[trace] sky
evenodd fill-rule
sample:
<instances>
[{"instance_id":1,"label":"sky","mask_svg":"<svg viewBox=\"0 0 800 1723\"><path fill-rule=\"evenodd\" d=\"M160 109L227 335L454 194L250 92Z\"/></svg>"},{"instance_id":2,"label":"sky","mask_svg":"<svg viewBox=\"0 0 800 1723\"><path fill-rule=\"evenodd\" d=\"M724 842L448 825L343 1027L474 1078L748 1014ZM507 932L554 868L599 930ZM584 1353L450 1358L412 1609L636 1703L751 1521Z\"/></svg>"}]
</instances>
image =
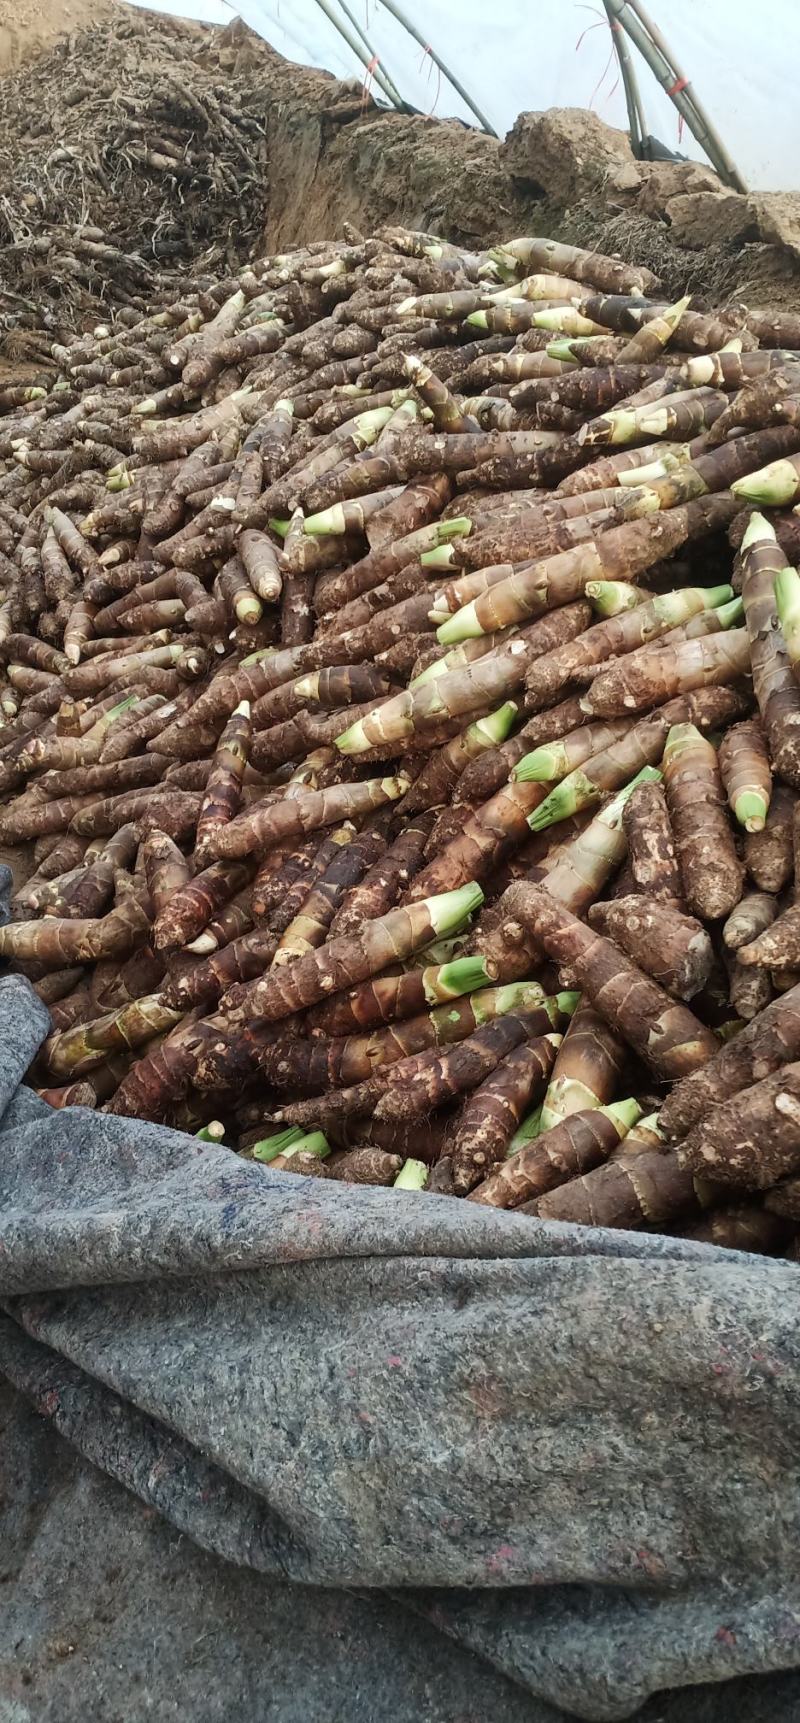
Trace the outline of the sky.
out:
<instances>
[{"instance_id":1,"label":"sky","mask_svg":"<svg viewBox=\"0 0 800 1723\"><path fill-rule=\"evenodd\" d=\"M597 0L494 0L487 9L485 0L397 0L502 136L520 111L559 106L589 107L609 124L626 127L626 110L605 12ZM800 67L800 3L789 0L687 0L648 0L647 10L708 113L751 190L800 190L800 119L787 67ZM238 12L251 27L291 60L323 67L340 77L365 77L365 69L327 17L320 0L130 0L154 10L210 22L228 22ZM423 111L475 121L473 115L424 51L395 20L381 0L345 0L404 97ZM649 130L670 148L702 159L702 153L685 132L679 136L679 116L638 54L633 50ZM347 24L339 0L326 0L327 7Z\"/></svg>"}]
</instances>

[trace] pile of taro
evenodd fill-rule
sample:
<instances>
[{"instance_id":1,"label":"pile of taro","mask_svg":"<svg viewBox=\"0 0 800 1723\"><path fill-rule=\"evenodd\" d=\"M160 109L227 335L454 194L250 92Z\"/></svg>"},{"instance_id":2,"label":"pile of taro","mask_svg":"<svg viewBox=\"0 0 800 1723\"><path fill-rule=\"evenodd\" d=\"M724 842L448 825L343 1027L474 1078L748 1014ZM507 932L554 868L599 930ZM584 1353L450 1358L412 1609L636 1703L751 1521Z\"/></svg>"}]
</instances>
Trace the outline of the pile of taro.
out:
<instances>
[{"instance_id":1,"label":"pile of taro","mask_svg":"<svg viewBox=\"0 0 800 1723\"><path fill-rule=\"evenodd\" d=\"M46 386L8 373L0 391L0 842L25 859L0 954L49 1004L53 1026L28 1079L54 1106L80 1104L195 1131L286 1172L451 1195L548 1219L655 1229L766 1252L793 1253L800 1201L800 581L800 315L666 302L648 270L548 240L522 238L470 255L428 235L391 228L265 259L149 311L124 306L111 324L52 348Z\"/></svg>"}]
</instances>

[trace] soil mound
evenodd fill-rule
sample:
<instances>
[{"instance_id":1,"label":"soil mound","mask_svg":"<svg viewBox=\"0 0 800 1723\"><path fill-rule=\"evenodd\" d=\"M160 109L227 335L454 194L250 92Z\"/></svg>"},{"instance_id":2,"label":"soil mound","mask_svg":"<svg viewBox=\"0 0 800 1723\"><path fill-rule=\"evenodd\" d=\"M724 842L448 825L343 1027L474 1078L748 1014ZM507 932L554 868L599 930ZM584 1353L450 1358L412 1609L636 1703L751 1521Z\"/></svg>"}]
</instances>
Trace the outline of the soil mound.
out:
<instances>
[{"instance_id":1,"label":"soil mound","mask_svg":"<svg viewBox=\"0 0 800 1723\"><path fill-rule=\"evenodd\" d=\"M225 32L212 32L126 11L59 42L0 81L0 259L0 315L6 327L40 326L43 312L52 332L99 320L108 302L133 305L174 296L187 272L214 272L241 263L259 244L266 218L266 168L262 88L271 51L265 46L249 61L259 72L224 63Z\"/></svg>"}]
</instances>

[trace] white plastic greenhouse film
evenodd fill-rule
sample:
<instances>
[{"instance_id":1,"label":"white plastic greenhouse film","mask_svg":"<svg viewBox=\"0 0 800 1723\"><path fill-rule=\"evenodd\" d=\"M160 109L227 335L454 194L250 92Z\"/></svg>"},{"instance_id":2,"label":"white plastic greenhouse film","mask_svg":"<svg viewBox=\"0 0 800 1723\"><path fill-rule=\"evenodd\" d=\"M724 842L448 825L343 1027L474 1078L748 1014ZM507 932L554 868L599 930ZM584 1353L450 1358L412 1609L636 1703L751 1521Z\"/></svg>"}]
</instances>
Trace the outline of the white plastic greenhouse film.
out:
<instances>
[{"instance_id":1,"label":"white plastic greenhouse film","mask_svg":"<svg viewBox=\"0 0 800 1723\"><path fill-rule=\"evenodd\" d=\"M489 9L479 0L400 0L404 10L451 69L502 137L521 111L560 107L590 108L607 123L624 128L627 124L624 95L605 13L599 0L493 0ZM741 0L648 0L648 9L751 189L796 189L800 181L796 108L787 71L800 65L800 7L795 0L770 0L761 9ZM339 78L363 80L369 75L315 0L152 0L129 0L153 10L208 22L225 23L237 15L288 59L326 69ZM348 0L348 4L404 98L422 112L475 123L468 109L433 62L378 0ZM685 129L680 134L678 115L636 50L632 50L649 130L669 148L702 160L702 154Z\"/></svg>"}]
</instances>

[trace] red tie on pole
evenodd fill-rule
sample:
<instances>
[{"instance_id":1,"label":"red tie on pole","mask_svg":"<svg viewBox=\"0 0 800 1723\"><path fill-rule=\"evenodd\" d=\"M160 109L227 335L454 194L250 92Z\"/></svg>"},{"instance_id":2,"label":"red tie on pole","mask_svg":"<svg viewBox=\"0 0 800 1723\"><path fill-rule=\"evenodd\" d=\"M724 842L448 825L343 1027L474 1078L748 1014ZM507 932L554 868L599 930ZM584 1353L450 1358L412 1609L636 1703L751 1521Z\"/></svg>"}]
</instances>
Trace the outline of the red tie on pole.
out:
<instances>
[{"instance_id":1,"label":"red tie on pole","mask_svg":"<svg viewBox=\"0 0 800 1723\"><path fill-rule=\"evenodd\" d=\"M682 91L688 87L689 81L686 77L679 77L666 93L671 97ZM684 126L684 119L682 114L678 114L678 130L677 135L679 145L682 141Z\"/></svg>"},{"instance_id":2,"label":"red tie on pole","mask_svg":"<svg viewBox=\"0 0 800 1723\"><path fill-rule=\"evenodd\" d=\"M368 62L366 66L365 75L362 88L362 105L364 108L371 94L371 88L374 73L379 65L379 56L375 53Z\"/></svg>"}]
</instances>

